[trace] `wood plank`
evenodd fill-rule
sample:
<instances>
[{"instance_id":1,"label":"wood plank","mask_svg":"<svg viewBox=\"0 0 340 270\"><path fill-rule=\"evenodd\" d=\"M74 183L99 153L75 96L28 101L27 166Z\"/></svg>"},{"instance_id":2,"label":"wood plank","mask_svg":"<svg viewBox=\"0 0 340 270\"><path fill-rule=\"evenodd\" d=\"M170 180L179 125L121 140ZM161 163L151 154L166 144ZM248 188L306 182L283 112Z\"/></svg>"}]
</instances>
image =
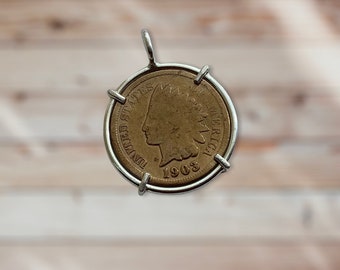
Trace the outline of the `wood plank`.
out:
<instances>
[{"instance_id":1,"label":"wood plank","mask_svg":"<svg viewBox=\"0 0 340 270\"><path fill-rule=\"evenodd\" d=\"M328 92L317 94L309 93L309 90L284 91L278 92L273 91L261 94L261 91L253 91L249 89L248 92L230 92L236 107L240 121L240 137L247 140L273 141L289 139L332 139L340 137L340 94ZM83 143L87 142L94 143L102 142L102 130L104 114L109 100L104 90L96 96L57 96L53 95L31 96L21 98L11 97L3 97L1 104L0 128L5 131L0 133L0 141L2 145L7 143L12 144L29 140L34 140L44 143L61 143L74 142ZM24 126L26 131L17 130L14 126L17 120L19 126Z\"/></svg>"},{"instance_id":2,"label":"wood plank","mask_svg":"<svg viewBox=\"0 0 340 270\"><path fill-rule=\"evenodd\" d=\"M113 40L133 37L139 32L141 27L150 27L159 38L170 39L175 37L185 39L198 39L203 40L207 38L214 39L241 39L260 40L293 38L294 39L325 39L323 33L318 32L313 33L315 18L311 16L305 16L301 11L316 8L331 26L336 34L340 35L340 23L337 19L339 12L339 4L335 1L306 1L299 3L293 1L275 0L281 4L277 8L285 8L285 12L287 21L293 21L302 27L298 29L309 29L304 31L286 32L273 10L272 1L264 0L254 2L250 0L244 1L198 1L173 1L161 2L153 0L145 1L81 1L76 0L50 1L36 0L32 4L25 1L17 0L13 1L1 1L0 6L0 40L21 42L28 41L94 40ZM299 21L294 21L295 16Z\"/></svg>"},{"instance_id":3,"label":"wood plank","mask_svg":"<svg viewBox=\"0 0 340 270\"><path fill-rule=\"evenodd\" d=\"M331 143L322 141L315 143L293 143L271 144L265 143L264 145L250 144L240 141L231 160L232 168L228 173L220 175L216 180L208 185L203 190L226 188L249 187L276 188L291 188L295 187L308 188L336 188L340 186L340 166L340 146L339 142ZM135 190L132 186L124 180L110 163L103 144L95 145L78 145L74 143L64 145L44 144L32 146L32 144L13 147L0 147L0 188L48 187L71 188L121 188L129 190Z\"/></svg>"},{"instance_id":4,"label":"wood plank","mask_svg":"<svg viewBox=\"0 0 340 270\"><path fill-rule=\"evenodd\" d=\"M163 245L143 245L139 246L123 245L92 245L80 246L54 246L44 245L40 246L20 245L0 247L0 268L5 269L71 269L91 270L96 269L146 269L150 270L157 269L177 269L181 268L202 270L211 269L231 269L246 270L261 269L265 270L270 269L284 270L291 269L308 270L312 269L327 270L337 270L340 266L340 262L338 254L340 244L264 244L252 243L248 245L236 244L212 245L205 242L200 242L196 245L173 246Z\"/></svg>"},{"instance_id":5,"label":"wood plank","mask_svg":"<svg viewBox=\"0 0 340 270\"><path fill-rule=\"evenodd\" d=\"M51 269L69 268L76 269L133 269L137 268L172 269L182 267L200 269L339 269L340 218L339 213L340 138L339 108L340 70L339 35L339 3L335 1L307 1L209 1L141 1L48 1L35 0L30 2L14 0L0 3L0 115L0 269L40 268ZM146 58L138 36L141 25L153 29L161 59L186 62L198 66L211 63L223 83L230 86L241 118L241 142L232 160L233 169L199 192L173 198L150 195L145 198L138 198L135 190L119 176L110 164L101 141L102 118L107 101L105 89L115 87L130 74L146 64ZM322 11L317 18L308 15L313 8Z\"/></svg>"},{"instance_id":6,"label":"wood plank","mask_svg":"<svg viewBox=\"0 0 340 270\"><path fill-rule=\"evenodd\" d=\"M199 67L209 63L213 68L212 74L223 84L228 86L235 91L239 88L255 89L272 88L274 92L278 88L286 90L300 88L318 88L338 91L340 84L338 73L340 66L340 47L338 42L318 44L296 44L289 46L282 44L277 46L258 44L247 44L237 43L218 46L214 48L170 47L159 47L160 60L174 62L187 63ZM135 47L90 49L30 49L14 49L0 50L1 65L0 70L1 74L0 81L1 92L9 94L15 91L22 91L26 93L37 91L46 93L61 92L70 92L80 94L101 92L107 89L116 87L129 76L147 65L147 58L140 40Z\"/></svg>"},{"instance_id":7,"label":"wood plank","mask_svg":"<svg viewBox=\"0 0 340 270\"><path fill-rule=\"evenodd\" d=\"M286 191L267 191L253 190L217 191L206 193L192 193L180 196L162 196L149 194L144 198L139 197L135 191L124 192L111 190L93 191L78 190L79 192L47 190L35 191L3 191L0 198L0 240L5 241L34 241L34 239L47 241L80 240L91 241L102 240L106 241L125 240L161 239L174 241L183 239L210 240L229 240L227 239L294 241L308 240L313 241L340 241L340 195L339 190L313 191L294 190Z\"/></svg>"}]
</instances>

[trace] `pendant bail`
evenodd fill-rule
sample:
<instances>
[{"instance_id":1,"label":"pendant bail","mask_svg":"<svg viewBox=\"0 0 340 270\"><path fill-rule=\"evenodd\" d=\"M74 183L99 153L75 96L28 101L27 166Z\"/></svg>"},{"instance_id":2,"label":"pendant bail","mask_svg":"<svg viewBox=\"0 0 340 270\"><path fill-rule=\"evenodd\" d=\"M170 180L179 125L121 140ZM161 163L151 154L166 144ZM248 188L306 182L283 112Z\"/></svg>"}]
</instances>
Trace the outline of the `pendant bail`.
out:
<instances>
[{"instance_id":1,"label":"pendant bail","mask_svg":"<svg viewBox=\"0 0 340 270\"><path fill-rule=\"evenodd\" d=\"M146 52L148 56L149 61L149 65L150 67L154 67L158 65L157 64L155 60L153 47L151 37L149 33L146 29L143 29L141 32L141 34L143 42Z\"/></svg>"}]
</instances>

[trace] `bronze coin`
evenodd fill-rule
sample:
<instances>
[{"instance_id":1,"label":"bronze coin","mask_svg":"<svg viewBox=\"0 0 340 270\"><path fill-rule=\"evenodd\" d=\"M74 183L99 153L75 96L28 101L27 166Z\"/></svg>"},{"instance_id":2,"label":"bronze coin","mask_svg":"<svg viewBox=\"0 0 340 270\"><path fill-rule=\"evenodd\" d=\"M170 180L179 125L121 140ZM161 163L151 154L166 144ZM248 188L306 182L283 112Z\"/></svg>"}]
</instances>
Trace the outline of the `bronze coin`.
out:
<instances>
[{"instance_id":1,"label":"bronze coin","mask_svg":"<svg viewBox=\"0 0 340 270\"><path fill-rule=\"evenodd\" d=\"M230 142L231 130L230 114L225 102L213 84L204 78L198 85L193 82L198 73L178 67L169 66L145 73L136 77L119 92L126 98L124 105L116 101L109 119L109 134L111 144L119 161L129 173L139 179L147 172L152 176L147 184L163 187L178 187L194 183L205 176L218 166L213 157L217 154L224 155Z\"/></svg>"}]
</instances>

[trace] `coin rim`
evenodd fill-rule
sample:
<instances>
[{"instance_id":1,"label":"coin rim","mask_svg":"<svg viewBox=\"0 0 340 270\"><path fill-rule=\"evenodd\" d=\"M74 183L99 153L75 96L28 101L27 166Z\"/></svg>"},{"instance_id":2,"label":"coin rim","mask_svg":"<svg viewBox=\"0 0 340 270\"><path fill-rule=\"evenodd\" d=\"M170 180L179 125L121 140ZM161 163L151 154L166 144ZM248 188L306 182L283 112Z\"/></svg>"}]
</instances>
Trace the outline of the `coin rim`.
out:
<instances>
[{"instance_id":1,"label":"coin rim","mask_svg":"<svg viewBox=\"0 0 340 270\"><path fill-rule=\"evenodd\" d=\"M110 123L112 112L117 101L115 99L111 99L106 110L103 129L104 139L106 150L112 163L123 176L132 183L138 187L142 181L130 173L122 164L113 150L110 133ZM227 160L229 160L235 146L238 130L238 124L236 111L232 101L224 87L222 87L209 73L203 78L206 80L219 92L224 102L229 113L231 126L230 131L231 132L228 146L223 156ZM175 193L186 192L197 188L207 183L220 173L224 171L223 167L217 162L216 166L207 174L202 178L195 182L185 185L177 187L163 187L150 184L146 184L147 191L150 191L164 193ZM131 76L121 84L117 90L118 93L122 93L127 86L134 80L143 75L152 72L168 68L179 68L196 74L200 71L198 68L184 64L172 63L163 63L156 66L147 66Z\"/></svg>"}]
</instances>

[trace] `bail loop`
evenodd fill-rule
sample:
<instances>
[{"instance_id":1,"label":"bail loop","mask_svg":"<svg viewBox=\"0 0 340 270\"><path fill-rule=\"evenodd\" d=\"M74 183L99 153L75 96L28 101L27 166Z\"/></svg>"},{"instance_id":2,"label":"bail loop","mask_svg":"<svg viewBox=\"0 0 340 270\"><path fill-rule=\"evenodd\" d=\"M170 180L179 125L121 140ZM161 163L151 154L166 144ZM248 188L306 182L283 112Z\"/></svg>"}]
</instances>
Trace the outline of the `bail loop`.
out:
<instances>
[{"instance_id":1,"label":"bail loop","mask_svg":"<svg viewBox=\"0 0 340 270\"><path fill-rule=\"evenodd\" d=\"M149 33L146 29L143 29L141 32L141 34L144 46L149 60L149 66L152 67L157 65L156 61L155 60L153 47L150 34Z\"/></svg>"}]
</instances>

